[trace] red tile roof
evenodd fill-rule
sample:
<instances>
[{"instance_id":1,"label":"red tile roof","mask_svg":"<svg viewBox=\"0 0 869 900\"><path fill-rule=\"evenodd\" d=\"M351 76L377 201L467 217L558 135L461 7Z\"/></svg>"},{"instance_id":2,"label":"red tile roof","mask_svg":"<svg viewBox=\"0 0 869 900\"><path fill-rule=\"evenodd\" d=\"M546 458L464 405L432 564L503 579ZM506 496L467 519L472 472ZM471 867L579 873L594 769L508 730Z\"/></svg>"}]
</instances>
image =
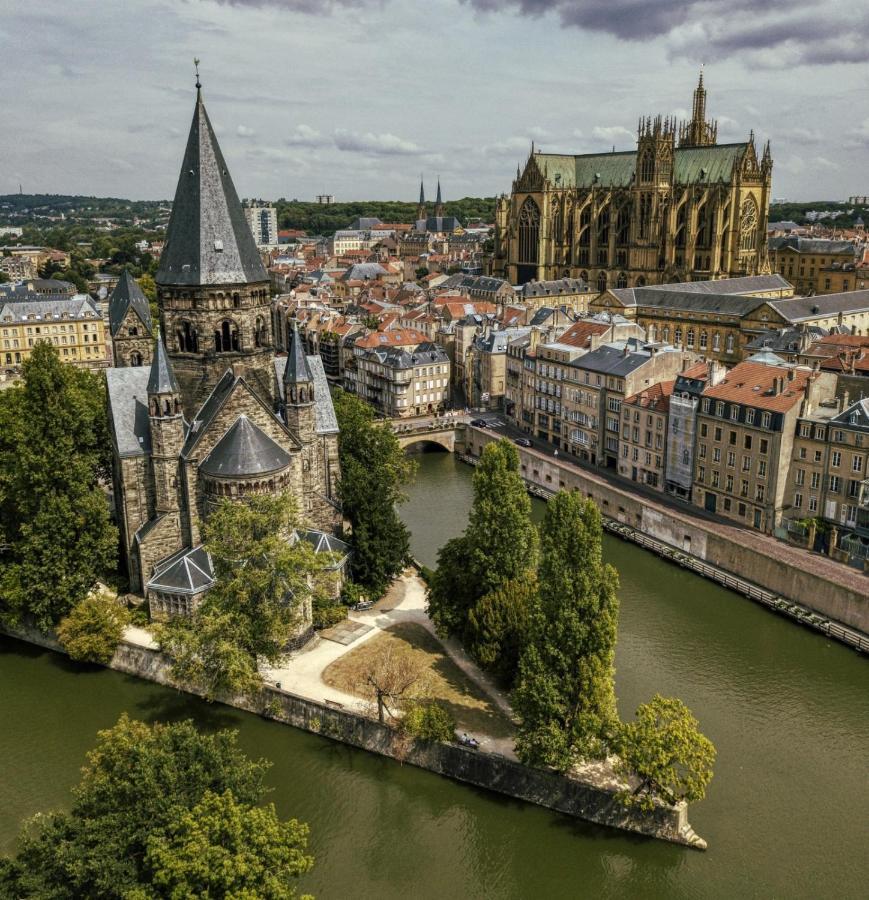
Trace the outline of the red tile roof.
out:
<instances>
[{"instance_id":1,"label":"red tile roof","mask_svg":"<svg viewBox=\"0 0 869 900\"><path fill-rule=\"evenodd\" d=\"M624 403L628 405L637 406L659 412L667 412L669 408L669 399L673 392L675 381L671 380L653 385L626 399Z\"/></svg>"},{"instance_id":2,"label":"red tile roof","mask_svg":"<svg viewBox=\"0 0 869 900\"><path fill-rule=\"evenodd\" d=\"M806 383L814 376L812 370L804 367L787 367L773 366L745 361L739 364L729 371L720 383L703 391L703 397L738 403L757 408L777 412L786 412L802 399ZM782 379L780 392L772 393L778 379Z\"/></svg>"},{"instance_id":3,"label":"red tile roof","mask_svg":"<svg viewBox=\"0 0 869 900\"><path fill-rule=\"evenodd\" d=\"M592 336L604 334L611 326L607 324L585 321L581 321L575 323L556 340L559 343L578 348L585 348L590 346Z\"/></svg>"},{"instance_id":4,"label":"red tile roof","mask_svg":"<svg viewBox=\"0 0 869 900\"><path fill-rule=\"evenodd\" d=\"M365 349L402 346L414 346L429 341L427 337L416 329L400 328L395 328L384 332L373 332L356 340L355 345Z\"/></svg>"}]
</instances>

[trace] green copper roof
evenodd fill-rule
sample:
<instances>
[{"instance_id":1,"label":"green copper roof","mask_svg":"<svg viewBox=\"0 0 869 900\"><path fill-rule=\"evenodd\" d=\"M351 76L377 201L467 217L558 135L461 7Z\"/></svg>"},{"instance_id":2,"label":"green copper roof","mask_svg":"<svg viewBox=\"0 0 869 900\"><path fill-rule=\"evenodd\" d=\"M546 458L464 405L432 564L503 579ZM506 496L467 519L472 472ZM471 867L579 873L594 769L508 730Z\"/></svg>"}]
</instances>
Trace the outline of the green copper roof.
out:
<instances>
[{"instance_id":1,"label":"green copper roof","mask_svg":"<svg viewBox=\"0 0 869 900\"><path fill-rule=\"evenodd\" d=\"M615 187L627 187L631 185L636 171L637 157L636 151L614 153L575 155L538 153L533 157L541 172L545 173L550 183L566 188ZM741 159L747 143L683 148L675 148L675 183L688 184L702 181L717 182L730 182L734 163Z\"/></svg>"}]
</instances>

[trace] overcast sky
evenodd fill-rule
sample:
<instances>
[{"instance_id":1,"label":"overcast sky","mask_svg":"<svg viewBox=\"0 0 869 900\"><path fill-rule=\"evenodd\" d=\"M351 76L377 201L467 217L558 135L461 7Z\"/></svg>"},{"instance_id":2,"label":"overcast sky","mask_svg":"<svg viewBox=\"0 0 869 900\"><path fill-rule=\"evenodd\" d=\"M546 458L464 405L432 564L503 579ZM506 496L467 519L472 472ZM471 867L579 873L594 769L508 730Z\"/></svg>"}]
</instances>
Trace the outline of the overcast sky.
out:
<instances>
[{"instance_id":1,"label":"overcast sky","mask_svg":"<svg viewBox=\"0 0 869 900\"><path fill-rule=\"evenodd\" d=\"M760 141L772 140L774 196L800 200L869 194L869 4L864 0L499 0L41 0L4 0L0 27L3 85L0 125L0 193L17 191L91 194L153 199L173 196L194 102L193 56L200 56L204 98L240 195L308 199L331 192L339 199L415 199L421 171L432 199L439 174L446 199L508 192L518 163L526 160L532 138L544 151L581 152L633 149L637 118L648 113L687 115L700 64L704 62L709 113L719 119L719 141L744 140L752 127Z\"/></svg>"}]
</instances>

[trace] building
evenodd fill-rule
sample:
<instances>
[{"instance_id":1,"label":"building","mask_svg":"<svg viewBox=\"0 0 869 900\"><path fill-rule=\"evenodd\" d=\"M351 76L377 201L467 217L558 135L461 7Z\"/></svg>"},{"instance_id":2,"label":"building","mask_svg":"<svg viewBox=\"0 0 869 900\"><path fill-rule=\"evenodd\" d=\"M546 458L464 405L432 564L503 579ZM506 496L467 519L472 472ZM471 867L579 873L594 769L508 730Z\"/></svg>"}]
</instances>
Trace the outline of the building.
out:
<instances>
[{"instance_id":1,"label":"building","mask_svg":"<svg viewBox=\"0 0 869 900\"><path fill-rule=\"evenodd\" d=\"M345 368L345 387L364 399L387 417L400 418L432 414L443 410L450 399L450 360L443 348L426 339L425 335L414 329L393 328L383 332L373 332L354 341L354 366Z\"/></svg>"},{"instance_id":2,"label":"building","mask_svg":"<svg viewBox=\"0 0 869 900\"><path fill-rule=\"evenodd\" d=\"M675 379L654 384L625 399L622 404L622 424L618 470L621 476L659 490L664 491L667 451L669 406L674 387Z\"/></svg>"},{"instance_id":3,"label":"building","mask_svg":"<svg viewBox=\"0 0 869 900\"><path fill-rule=\"evenodd\" d=\"M279 240L277 214L275 207L265 201L251 200L246 203L244 209L256 246L261 249L271 249L279 246Z\"/></svg>"},{"instance_id":4,"label":"building","mask_svg":"<svg viewBox=\"0 0 869 900\"><path fill-rule=\"evenodd\" d=\"M6 377L16 377L35 345L41 342L54 344L61 360L88 368L106 368L109 364L105 326L100 312L92 298L86 294L46 296L27 294L28 299L7 300L0 297L0 359Z\"/></svg>"},{"instance_id":5,"label":"building","mask_svg":"<svg viewBox=\"0 0 869 900\"><path fill-rule=\"evenodd\" d=\"M835 376L788 364L774 365L745 361L730 370L720 382L704 388L697 420L696 453L692 502L707 511L771 534L780 524L784 510L789 469L792 458L797 420L802 412L835 395Z\"/></svg>"},{"instance_id":6,"label":"building","mask_svg":"<svg viewBox=\"0 0 869 900\"><path fill-rule=\"evenodd\" d=\"M219 500L242 500L250 495L290 492L308 529L332 534L341 522L335 486L339 475L336 419L320 357L306 355L295 328L286 361L275 357L269 308L268 279L197 86L195 109L156 280L162 332L150 365L109 369L107 379L115 504L131 591L147 595L154 616L193 610L213 577L201 548L201 524ZM294 642L302 643L311 633L310 609L303 609Z\"/></svg>"},{"instance_id":7,"label":"building","mask_svg":"<svg viewBox=\"0 0 869 900\"><path fill-rule=\"evenodd\" d=\"M855 273L856 252L854 243L848 241L789 236L769 238L769 258L772 271L779 273L795 286L797 293L805 295L838 293L857 289L858 285Z\"/></svg>"},{"instance_id":8,"label":"building","mask_svg":"<svg viewBox=\"0 0 869 900\"><path fill-rule=\"evenodd\" d=\"M113 364L117 367L150 365L153 354L154 336L149 304L147 299L138 284L125 268L111 295L109 305L109 326L112 343Z\"/></svg>"},{"instance_id":9,"label":"building","mask_svg":"<svg viewBox=\"0 0 869 900\"><path fill-rule=\"evenodd\" d=\"M589 311L589 304L595 295L591 291L589 285L580 279L566 277L560 279L545 281L529 281L522 286L513 299L525 306L536 308L542 306L560 306L567 307L577 313L584 314Z\"/></svg>"},{"instance_id":10,"label":"building","mask_svg":"<svg viewBox=\"0 0 869 900\"><path fill-rule=\"evenodd\" d=\"M510 196L499 198L496 213L493 273L516 284L565 277L580 278L601 292L609 287L626 287L757 274L769 271L766 233L772 166L769 144L759 156L752 133L746 142L727 144L717 143L717 123L706 120L706 93L702 77L694 94L692 120L678 126L672 119L640 119L636 150L584 155L545 154L533 148L523 171L518 169Z\"/></svg>"},{"instance_id":11,"label":"building","mask_svg":"<svg viewBox=\"0 0 869 900\"><path fill-rule=\"evenodd\" d=\"M459 235L463 233L462 225L458 218L451 216L446 216L440 183L438 179L436 199L433 214L429 216L425 199L424 185L421 179L420 186L420 196L414 230L421 233L444 235Z\"/></svg>"}]
</instances>

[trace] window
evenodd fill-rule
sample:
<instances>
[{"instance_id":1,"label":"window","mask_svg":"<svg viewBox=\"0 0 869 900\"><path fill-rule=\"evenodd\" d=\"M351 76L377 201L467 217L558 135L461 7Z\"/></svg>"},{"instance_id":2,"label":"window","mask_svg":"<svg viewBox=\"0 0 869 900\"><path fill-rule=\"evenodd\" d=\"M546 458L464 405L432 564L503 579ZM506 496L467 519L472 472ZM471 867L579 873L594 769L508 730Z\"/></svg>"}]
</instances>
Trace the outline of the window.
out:
<instances>
[{"instance_id":1,"label":"window","mask_svg":"<svg viewBox=\"0 0 869 900\"><path fill-rule=\"evenodd\" d=\"M719 488L719 482L720 478L719 473L716 469L712 473L712 487Z\"/></svg>"},{"instance_id":2,"label":"window","mask_svg":"<svg viewBox=\"0 0 869 900\"><path fill-rule=\"evenodd\" d=\"M737 441L737 435L736 431L731 430L729 433L729 445L736 445Z\"/></svg>"},{"instance_id":3,"label":"window","mask_svg":"<svg viewBox=\"0 0 869 900\"><path fill-rule=\"evenodd\" d=\"M831 466L835 468L839 467L841 463L841 451L833 451L831 457Z\"/></svg>"},{"instance_id":4,"label":"window","mask_svg":"<svg viewBox=\"0 0 869 900\"><path fill-rule=\"evenodd\" d=\"M809 512L816 512L818 508L818 498L815 496L811 496L809 499Z\"/></svg>"},{"instance_id":5,"label":"window","mask_svg":"<svg viewBox=\"0 0 869 900\"><path fill-rule=\"evenodd\" d=\"M804 485L805 479L805 470L797 468L795 472L795 485L800 486Z\"/></svg>"},{"instance_id":6,"label":"window","mask_svg":"<svg viewBox=\"0 0 869 900\"><path fill-rule=\"evenodd\" d=\"M729 451L727 455L727 465L730 469L735 467L735 461L736 457L735 452Z\"/></svg>"},{"instance_id":7,"label":"window","mask_svg":"<svg viewBox=\"0 0 869 900\"><path fill-rule=\"evenodd\" d=\"M742 480L741 483L740 495L743 497L748 497L749 483L747 480Z\"/></svg>"},{"instance_id":8,"label":"window","mask_svg":"<svg viewBox=\"0 0 869 900\"><path fill-rule=\"evenodd\" d=\"M700 459L705 459L707 455L707 445L704 443L699 443L699 450L698 455Z\"/></svg>"},{"instance_id":9,"label":"window","mask_svg":"<svg viewBox=\"0 0 869 900\"><path fill-rule=\"evenodd\" d=\"M538 261L540 222L540 212L539 208L532 198L528 197L523 204L519 216L519 264L525 264L536 265Z\"/></svg>"},{"instance_id":10,"label":"window","mask_svg":"<svg viewBox=\"0 0 869 900\"><path fill-rule=\"evenodd\" d=\"M710 398L704 398L703 403L703 413L710 413L711 402Z\"/></svg>"},{"instance_id":11,"label":"window","mask_svg":"<svg viewBox=\"0 0 869 900\"><path fill-rule=\"evenodd\" d=\"M758 477L766 477L766 472L767 464L765 460L760 460L758 463Z\"/></svg>"},{"instance_id":12,"label":"window","mask_svg":"<svg viewBox=\"0 0 869 900\"><path fill-rule=\"evenodd\" d=\"M800 437L810 437L810 423L800 423Z\"/></svg>"},{"instance_id":13,"label":"window","mask_svg":"<svg viewBox=\"0 0 869 900\"><path fill-rule=\"evenodd\" d=\"M716 402L716 415L723 418L724 412L724 403L720 401Z\"/></svg>"},{"instance_id":14,"label":"window","mask_svg":"<svg viewBox=\"0 0 869 900\"><path fill-rule=\"evenodd\" d=\"M746 410L745 421L747 425L753 425L755 420L755 410L753 409Z\"/></svg>"},{"instance_id":15,"label":"window","mask_svg":"<svg viewBox=\"0 0 869 900\"><path fill-rule=\"evenodd\" d=\"M699 465L698 470L698 481L703 482L705 479L705 467Z\"/></svg>"},{"instance_id":16,"label":"window","mask_svg":"<svg viewBox=\"0 0 869 900\"><path fill-rule=\"evenodd\" d=\"M714 352L720 351L720 334L716 331L713 336L712 348Z\"/></svg>"},{"instance_id":17,"label":"window","mask_svg":"<svg viewBox=\"0 0 869 900\"><path fill-rule=\"evenodd\" d=\"M722 428L717 426L714 430L714 440L717 442L721 441L722 435Z\"/></svg>"},{"instance_id":18,"label":"window","mask_svg":"<svg viewBox=\"0 0 869 900\"><path fill-rule=\"evenodd\" d=\"M767 412L763 412L761 421L762 427L767 428L771 427L771 413Z\"/></svg>"},{"instance_id":19,"label":"window","mask_svg":"<svg viewBox=\"0 0 869 900\"><path fill-rule=\"evenodd\" d=\"M706 423L701 423L700 432L701 437L706 437L708 433L708 427Z\"/></svg>"},{"instance_id":20,"label":"window","mask_svg":"<svg viewBox=\"0 0 869 900\"><path fill-rule=\"evenodd\" d=\"M757 502L764 502L765 486L763 485L756 485L755 500Z\"/></svg>"},{"instance_id":21,"label":"window","mask_svg":"<svg viewBox=\"0 0 869 900\"><path fill-rule=\"evenodd\" d=\"M803 495L800 493L795 493L794 495L793 504L794 508L799 509L802 507L803 499Z\"/></svg>"},{"instance_id":22,"label":"window","mask_svg":"<svg viewBox=\"0 0 869 900\"><path fill-rule=\"evenodd\" d=\"M760 439L760 445L759 449L761 454L767 454L768 450L768 439Z\"/></svg>"},{"instance_id":23,"label":"window","mask_svg":"<svg viewBox=\"0 0 869 900\"><path fill-rule=\"evenodd\" d=\"M752 446L752 435L745 435L744 440L744 450L751 450Z\"/></svg>"},{"instance_id":24,"label":"window","mask_svg":"<svg viewBox=\"0 0 869 900\"><path fill-rule=\"evenodd\" d=\"M863 456L854 456L852 459L852 472L862 472L863 468Z\"/></svg>"},{"instance_id":25,"label":"window","mask_svg":"<svg viewBox=\"0 0 869 900\"><path fill-rule=\"evenodd\" d=\"M735 405L731 405L730 410L730 419L733 421L738 421L739 413L739 407Z\"/></svg>"},{"instance_id":26,"label":"window","mask_svg":"<svg viewBox=\"0 0 869 900\"><path fill-rule=\"evenodd\" d=\"M833 493L839 493L841 489L841 480L839 476L831 476L829 483L829 491Z\"/></svg>"},{"instance_id":27,"label":"window","mask_svg":"<svg viewBox=\"0 0 869 900\"><path fill-rule=\"evenodd\" d=\"M734 480L733 475L728 474L726 477L726 490L732 493L733 489Z\"/></svg>"},{"instance_id":28,"label":"window","mask_svg":"<svg viewBox=\"0 0 869 900\"><path fill-rule=\"evenodd\" d=\"M811 478L811 488L814 490L818 489L820 482L820 473L816 472L813 472Z\"/></svg>"},{"instance_id":29,"label":"window","mask_svg":"<svg viewBox=\"0 0 869 900\"><path fill-rule=\"evenodd\" d=\"M701 350L706 350L708 346L708 338L706 330L701 330L700 335L700 339L699 346Z\"/></svg>"},{"instance_id":30,"label":"window","mask_svg":"<svg viewBox=\"0 0 869 900\"><path fill-rule=\"evenodd\" d=\"M674 344L677 346L681 345L682 339L682 328L677 326L674 331Z\"/></svg>"},{"instance_id":31,"label":"window","mask_svg":"<svg viewBox=\"0 0 869 900\"><path fill-rule=\"evenodd\" d=\"M713 450L713 462L719 463L721 459L721 452L720 448L716 447Z\"/></svg>"}]
</instances>

